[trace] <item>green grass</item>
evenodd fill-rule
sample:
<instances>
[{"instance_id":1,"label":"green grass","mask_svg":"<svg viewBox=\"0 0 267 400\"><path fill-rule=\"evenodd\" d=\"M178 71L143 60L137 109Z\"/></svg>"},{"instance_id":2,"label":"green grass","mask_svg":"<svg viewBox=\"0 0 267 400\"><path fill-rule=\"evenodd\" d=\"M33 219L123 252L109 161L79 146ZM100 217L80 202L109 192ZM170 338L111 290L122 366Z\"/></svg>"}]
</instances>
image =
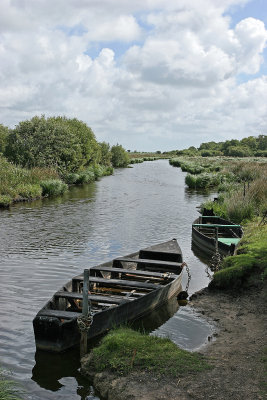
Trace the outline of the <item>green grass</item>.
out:
<instances>
[{"instance_id":1,"label":"green grass","mask_svg":"<svg viewBox=\"0 0 267 400\"><path fill-rule=\"evenodd\" d=\"M2 371L0 369L0 400L21 400L21 398L18 394L15 385L15 383L5 378Z\"/></svg>"},{"instance_id":2,"label":"green grass","mask_svg":"<svg viewBox=\"0 0 267 400\"><path fill-rule=\"evenodd\" d=\"M46 168L44 169L39 168L27 169L18 167L7 161L4 157L0 156L0 207L6 207L17 201L31 200L42 197L42 189L39 181L45 180L58 179L58 175L55 170Z\"/></svg>"},{"instance_id":3,"label":"green grass","mask_svg":"<svg viewBox=\"0 0 267 400\"><path fill-rule=\"evenodd\" d=\"M96 180L100 177L106 175L111 175L113 172L113 168L109 166L104 166L98 165L92 166L79 173L72 173L68 174L61 179L56 170L49 168L36 168L28 169L19 167L7 161L4 157L0 155L0 207L8 207L14 202L37 199L46 196L53 196L62 195L68 188L68 184L79 184L88 183Z\"/></svg>"},{"instance_id":4,"label":"green grass","mask_svg":"<svg viewBox=\"0 0 267 400\"><path fill-rule=\"evenodd\" d=\"M58 180L53 179L55 180L50 179L52 180L41 181L40 184L40 185L42 189L42 195L45 196L54 196L61 195L67 191L68 189L68 185L61 180L57 179Z\"/></svg>"},{"instance_id":5,"label":"green grass","mask_svg":"<svg viewBox=\"0 0 267 400\"><path fill-rule=\"evenodd\" d=\"M267 275L267 248L266 244L267 232L267 225L258 225L259 219L255 222L251 222L246 225L244 236L238 249L237 255L228 257L223 260L222 269L214 274L213 279L210 284L211 287L223 289L230 289L242 287L244 284L251 283L254 281L266 281Z\"/></svg>"},{"instance_id":6,"label":"green grass","mask_svg":"<svg viewBox=\"0 0 267 400\"><path fill-rule=\"evenodd\" d=\"M80 172L66 174L64 177L64 181L69 184L84 184L92 182L103 176L112 175L114 171L113 167L108 166L96 165L95 166L91 166Z\"/></svg>"},{"instance_id":7,"label":"green grass","mask_svg":"<svg viewBox=\"0 0 267 400\"><path fill-rule=\"evenodd\" d=\"M191 353L181 349L168 339L161 338L140 333L129 328L121 327L110 332L102 341L99 347L93 349L86 367L91 371L92 367L95 371L100 372L107 369L118 373L124 375L136 369L144 370L158 374L163 375L179 376L191 373L202 371L210 367L202 356L197 353Z\"/></svg>"}]
</instances>

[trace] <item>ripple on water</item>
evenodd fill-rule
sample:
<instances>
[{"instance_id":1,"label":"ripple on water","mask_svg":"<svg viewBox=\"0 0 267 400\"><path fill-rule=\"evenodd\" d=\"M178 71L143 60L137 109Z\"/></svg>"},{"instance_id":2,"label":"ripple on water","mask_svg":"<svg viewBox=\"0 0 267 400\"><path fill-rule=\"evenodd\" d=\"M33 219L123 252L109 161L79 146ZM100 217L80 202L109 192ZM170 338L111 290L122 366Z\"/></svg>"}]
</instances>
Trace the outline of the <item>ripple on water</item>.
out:
<instances>
[{"instance_id":1,"label":"ripple on water","mask_svg":"<svg viewBox=\"0 0 267 400\"><path fill-rule=\"evenodd\" d=\"M90 391L90 386L83 381L78 372L79 360L74 362L75 354L53 357L36 355L32 324L32 320L35 314L61 285L85 268L137 250L176 237L181 246L184 257L191 269L190 293L200 289L206 285L208 281L205 271L206 266L191 252L191 224L197 215L196 207L203 201L206 195L185 190L184 179L185 173L168 165L168 161L156 161L152 163L137 164L132 169L116 170L114 175L82 187L73 187L65 196L26 204L18 204L11 208L0 212L0 325L0 358L2 366L12 370L14 379L21 381L26 391L25 398L37 400L65 400L84 399L88 396L95 396ZM193 316L180 309L171 320L156 331L161 335L168 335L172 332L173 340L186 348L196 348L207 333L200 319L196 318L195 323ZM154 320L154 330L164 319L160 319L158 312ZM189 335L193 329L199 331L198 338ZM186 285L186 275L182 282Z\"/></svg>"}]
</instances>

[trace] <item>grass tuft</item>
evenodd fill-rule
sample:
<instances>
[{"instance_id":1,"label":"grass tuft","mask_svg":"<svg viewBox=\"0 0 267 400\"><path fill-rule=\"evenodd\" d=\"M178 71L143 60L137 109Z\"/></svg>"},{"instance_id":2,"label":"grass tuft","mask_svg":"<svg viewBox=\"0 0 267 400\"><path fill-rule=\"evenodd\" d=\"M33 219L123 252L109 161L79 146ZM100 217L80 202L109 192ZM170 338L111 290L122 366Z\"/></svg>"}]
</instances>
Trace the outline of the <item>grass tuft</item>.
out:
<instances>
[{"instance_id":1,"label":"grass tuft","mask_svg":"<svg viewBox=\"0 0 267 400\"><path fill-rule=\"evenodd\" d=\"M0 400L21 400L21 397L18 395L17 390L15 386L15 383L7 379L3 376L3 373L0 369Z\"/></svg>"},{"instance_id":2,"label":"grass tuft","mask_svg":"<svg viewBox=\"0 0 267 400\"><path fill-rule=\"evenodd\" d=\"M110 332L102 341L99 347L93 349L86 368L100 372L106 369L118 372L123 375L127 374L133 370L139 369L163 375L180 376L189 373L198 372L210 368L202 356L196 353L191 353L181 349L168 339L142 334L129 328L121 327Z\"/></svg>"},{"instance_id":3,"label":"grass tuft","mask_svg":"<svg viewBox=\"0 0 267 400\"><path fill-rule=\"evenodd\" d=\"M58 179L49 180L43 181L42 182L41 180L40 185L42 189L42 195L45 196L55 196L60 195L64 193L68 190L68 185L62 181Z\"/></svg>"}]
</instances>

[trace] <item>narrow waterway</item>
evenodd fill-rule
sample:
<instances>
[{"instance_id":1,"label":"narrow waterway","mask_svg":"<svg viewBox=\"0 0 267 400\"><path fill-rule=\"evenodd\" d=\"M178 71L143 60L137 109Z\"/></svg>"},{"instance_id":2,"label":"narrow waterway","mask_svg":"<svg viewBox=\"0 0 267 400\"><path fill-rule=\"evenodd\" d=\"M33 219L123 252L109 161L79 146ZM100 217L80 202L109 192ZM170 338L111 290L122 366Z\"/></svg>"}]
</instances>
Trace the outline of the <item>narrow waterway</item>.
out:
<instances>
[{"instance_id":1,"label":"narrow waterway","mask_svg":"<svg viewBox=\"0 0 267 400\"><path fill-rule=\"evenodd\" d=\"M0 364L7 370L12 370L12 379L16 380L24 389L24 398L36 400L57 399L71 400L80 399L97 399L89 385L79 374L79 357L76 351L60 355L49 355L42 353L36 353L32 325L32 320L37 312L59 287L73 276L80 273L83 269L111 259L172 238L177 238L192 275L189 292L192 293L207 285L209 279L206 272L206 265L195 256L191 249L191 225L198 213L196 207L209 195L187 190L184 183L185 174L180 169L171 167L166 159L136 165L128 169L116 170L113 176L105 177L99 181L82 187L74 187L63 197L16 205L9 210L0 210ZM204 342L209 329L203 321L186 308L177 310L177 304L173 303L166 309L158 313L150 323L154 334L170 336L174 342L187 349L196 349ZM185 273L183 284L186 285L187 277ZM174 313L170 321L165 320Z\"/></svg>"}]
</instances>

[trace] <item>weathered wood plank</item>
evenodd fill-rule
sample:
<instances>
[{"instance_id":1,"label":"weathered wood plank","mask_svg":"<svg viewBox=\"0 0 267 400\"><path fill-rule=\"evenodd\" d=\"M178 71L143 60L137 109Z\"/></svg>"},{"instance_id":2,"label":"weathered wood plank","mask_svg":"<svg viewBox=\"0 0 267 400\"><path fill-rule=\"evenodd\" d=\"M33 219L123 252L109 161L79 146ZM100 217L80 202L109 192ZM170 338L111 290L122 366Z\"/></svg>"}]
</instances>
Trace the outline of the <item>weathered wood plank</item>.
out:
<instances>
[{"instance_id":1,"label":"weathered wood plank","mask_svg":"<svg viewBox=\"0 0 267 400\"><path fill-rule=\"evenodd\" d=\"M76 318L81 315L81 312L76 312L60 310L45 309L41 309L43 310L39 311L38 316L42 316L57 317L63 319L71 319Z\"/></svg>"},{"instance_id":2,"label":"weathered wood plank","mask_svg":"<svg viewBox=\"0 0 267 400\"><path fill-rule=\"evenodd\" d=\"M88 299L93 302L98 302L114 304L119 304L125 301L125 298L123 297L118 298L118 297L103 296L99 295L95 295L89 294ZM60 291L55 293L55 297L65 298L68 299L72 299L83 300L83 296L82 294L77 292L72 292Z\"/></svg>"},{"instance_id":3,"label":"weathered wood plank","mask_svg":"<svg viewBox=\"0 0 267 400\"><path fill-rule=\"evenodd\" d=\"M181 263L179 263L171 261L153 260L149 259L136 259L124 257L119 257L113 260L116 261L133 263L137 263L139 265L144 264L149 265L153 266L152 265L164 267L174 267L178 268L181 267Z\"/></svg>"},{"instance_id":4,"label":"weathered wood plank","mask_svg":"<svg viewBox=\"0 0 267 400\"><path fill-rule=\"evenodd\" d=\"M95 277L90 277L90 282L93 283L99 283L103 284L108 287L117 287L115 286L124 287L138 288L147 289L157 289L161 286L160 285L149 283L135 281L115 279L110 279ZM82 277L83 278L75 277L77 278L73 278L73 280L80 281L84 278Z\"/></svg>"},{"instance_id":5,"label":"weathered wood plank","mask_svg":"<svg viewBox=\"0 0 267 400\"><path fill-rule=\"evenodd\" d=\"M134 270L121 268L113 267L98 266L96 267L92 267L89 271L94 271L111 272L126 274L137 275L147 277L154 277L159 278L166 279L166 273L163 273L150 271ZM172 273L171 277L174 279L178 276L173 273Z\"/></svg>"}]
</instances>

